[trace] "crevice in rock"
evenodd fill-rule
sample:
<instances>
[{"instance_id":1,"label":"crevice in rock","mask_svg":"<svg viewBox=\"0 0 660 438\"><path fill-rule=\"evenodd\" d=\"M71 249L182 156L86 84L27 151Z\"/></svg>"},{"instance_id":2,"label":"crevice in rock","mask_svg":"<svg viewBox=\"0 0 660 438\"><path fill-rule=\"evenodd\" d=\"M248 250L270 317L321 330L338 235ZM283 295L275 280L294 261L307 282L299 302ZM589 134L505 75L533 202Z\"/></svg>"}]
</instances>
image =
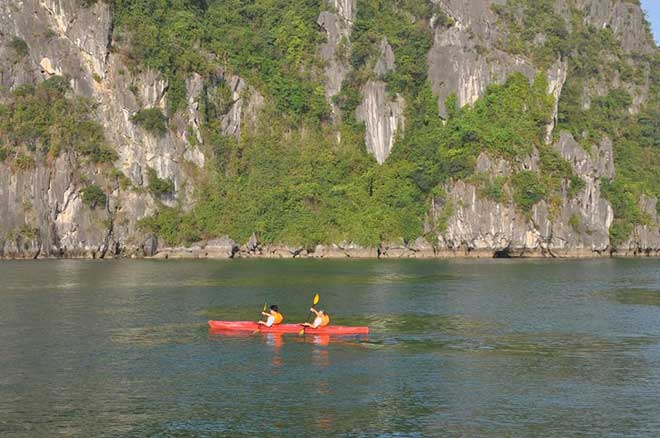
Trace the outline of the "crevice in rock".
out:
<instances>
[{"instance_id":1,"label":"crevice in rock","mask_svg":"<svg viewBox=\"0 0 660 438\"><path fill-rule=\"evenodd\" d=\"M110 63L109 60L111 52L113 37L115 26L114 7L112 2L110 2L108 7L110 8L110 20L106 37L106 48L104 58L104 76L107 77L108 75L108 67Z\"/></svg>"},{"instance_id":2,"label":"crevice in rock","mask_svg":"<svg viewBox=\"0 0 660 438\"><path fill-rule=\"evenodd\" d=\"M106 202L106 210L109 215L109 223L107 232L100 250L101 252L99 259L104 259L106 254L110 247L110 241L112 237L114 229L114 216L109 207L109 198ZM117 242L117 247L119 244Z\"/></svg>"},{"instance_id":3,"label":"crevice in rock","mask_svg":"<svg viewBox=\"0 0 660 438\"><path fill-rule=\"evenodd\" d=\"M495 251L493 255L493 258L498 259L507 259L512 258L511 255L511 250L510 246L507 246L507 247L501 250Z\"/></svg>"},{"instance_id":4,"label":"crevice in rock","mask_svg":"<svg viewBox=\"0 0 660 438\"><path fill-rule=\"evenodd\" d=\"M160 94L154 103L154 107L160 106L163 100L167 94L169 89L169 81L166 80L165 86L163 88Z\"/></svg>"},{"instance_id":5,"label":"crevice in rock","mask_svg":"<svg viewBox=\"0 0 660 438\"><path fill-rule=\"evenodd\" d=\"M36 260L39 256L42 250L42 243L40 238L39 237L38 243L37 250L33 257L32 258Z\"/></svg>"}]
</instances>

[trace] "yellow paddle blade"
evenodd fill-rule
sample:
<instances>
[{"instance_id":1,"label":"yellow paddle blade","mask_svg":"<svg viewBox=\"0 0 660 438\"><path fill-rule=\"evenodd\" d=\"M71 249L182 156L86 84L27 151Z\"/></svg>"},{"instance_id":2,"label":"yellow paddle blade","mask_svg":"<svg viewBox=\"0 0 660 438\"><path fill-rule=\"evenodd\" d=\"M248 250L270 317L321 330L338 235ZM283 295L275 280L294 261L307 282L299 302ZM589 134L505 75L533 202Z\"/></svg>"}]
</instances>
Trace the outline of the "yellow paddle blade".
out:
<instances>
[{"instance_id":1,"label":"yellow paddle blade","mask_svg":"<svg viewBox=\"0 0 660 438\"><path fill-rule=\"evenodd\" d=\"M298 336L300 336L304 335L305 331L305 329L301 329L298 334L300 335Z\"/></svg>"},{"instance_id":2,"label":"yellow paddle blade","mask_svg":"<svg viewBox=\"0 0 660 438\"><path fill-rule=\"evenodd\" d=\"M263 308L263 312L265 312L267 309L267 303L265 303Z\"/></svg>"},{"instance_id":3,"label":"yellow paddle blade","mask_svg":"<svg viewBox=\"0 0 660 438\"><path fill-rule=\"evenodd\" d=\"M315 305L319 303L320 297L318 293L314 296L313 304Z\"/></svg>"}]
</instances>

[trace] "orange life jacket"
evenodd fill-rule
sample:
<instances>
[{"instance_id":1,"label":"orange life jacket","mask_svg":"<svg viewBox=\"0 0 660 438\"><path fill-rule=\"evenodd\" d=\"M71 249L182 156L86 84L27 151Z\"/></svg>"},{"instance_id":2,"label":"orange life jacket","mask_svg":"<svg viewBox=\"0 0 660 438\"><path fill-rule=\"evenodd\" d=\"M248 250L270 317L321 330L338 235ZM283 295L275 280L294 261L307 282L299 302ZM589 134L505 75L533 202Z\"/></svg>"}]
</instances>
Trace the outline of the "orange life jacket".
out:
<instances>
[{"instance_id":1,"label":"orange life jacket","mask_svg":"<svg viewBox=\"0 0 660 438\"><path fill-rule=\"evenodd\" d=\"M282 314L278 312L274 311L271 311L271 313L274 317L274 320L273 325L280 324L283 320L284 318Z\"/></svg>"},{"instance_id":2,"label":"orange life jacket","mask_svg":"<svg viewBox=\"0 0 660 438\"><path fill-rule=\"evenodd\" d=\"M321 318L322 318L321 325L320 323L319 327L324 327L330 324L330 319L329 315L325 314L323 314Z\"/></svg>"}]
</instances>

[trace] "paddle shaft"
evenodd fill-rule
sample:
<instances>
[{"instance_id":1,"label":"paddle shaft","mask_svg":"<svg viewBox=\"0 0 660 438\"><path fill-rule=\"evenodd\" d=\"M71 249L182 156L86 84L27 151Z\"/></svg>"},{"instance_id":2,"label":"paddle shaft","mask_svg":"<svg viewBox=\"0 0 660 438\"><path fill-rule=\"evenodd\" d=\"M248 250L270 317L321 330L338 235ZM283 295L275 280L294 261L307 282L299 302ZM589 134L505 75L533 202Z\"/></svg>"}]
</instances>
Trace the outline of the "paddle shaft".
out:
<instances>
[{"instance_id":1,"label":"paddle shaft","mask_svg":"<svg viewBox=\"0 0 660 438\"><path fill-rule=\"evenodd\" d=\"M320 299L320 295L318 293L314 295L312 308L316 309L315 308L318 303ZM309 321L311 319L313 312L310 310L307 320Z\"/></svg>"},{"instance_id":2,"label":"paddle shaft","mask_svg":"<svg viewBox=\"0 0 660 438\"><path fill-rule=\"evenodd\" d=\"M267 308L267 302L265 302L264 305L263 309L259 316L259 321L261 321L263 316L263 312L265 312ZM255 334L259 333L259 332L258 328L257 330L254 330L252 334L254 335Z\"/></svg>"}]
</instances>

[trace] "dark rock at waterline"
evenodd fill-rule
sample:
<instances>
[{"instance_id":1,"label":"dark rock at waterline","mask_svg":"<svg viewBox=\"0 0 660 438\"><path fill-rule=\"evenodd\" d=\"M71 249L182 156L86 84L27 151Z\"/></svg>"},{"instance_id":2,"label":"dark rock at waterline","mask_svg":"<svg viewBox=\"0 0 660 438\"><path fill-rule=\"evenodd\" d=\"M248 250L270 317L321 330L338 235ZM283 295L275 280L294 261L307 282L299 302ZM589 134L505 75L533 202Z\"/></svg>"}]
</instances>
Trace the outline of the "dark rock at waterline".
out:
<instances>
[{"instance_id":1,"label":"dark rock at waterline","mask_svg":"<svg viewBox=\"0 0 660 438\"><path fill-rule=\"evenodd\" d=\"M256 233L253 233L248 241L246 245L246 248L248 252L257 252L259 249L259 241L257 236Z\"/></svg>"},{"instance_id":2,"label":"dark rock at waterline","mask_svg":"<svg viewBox=\"0 0 660 438\"><path fill-rule=\"evenodd\" d=\"M143 250L144 257L151 257L155 255L158 251L158 239L154 235L150 234L145 240L142 246Z\"/></svg>"}]
</instances>

